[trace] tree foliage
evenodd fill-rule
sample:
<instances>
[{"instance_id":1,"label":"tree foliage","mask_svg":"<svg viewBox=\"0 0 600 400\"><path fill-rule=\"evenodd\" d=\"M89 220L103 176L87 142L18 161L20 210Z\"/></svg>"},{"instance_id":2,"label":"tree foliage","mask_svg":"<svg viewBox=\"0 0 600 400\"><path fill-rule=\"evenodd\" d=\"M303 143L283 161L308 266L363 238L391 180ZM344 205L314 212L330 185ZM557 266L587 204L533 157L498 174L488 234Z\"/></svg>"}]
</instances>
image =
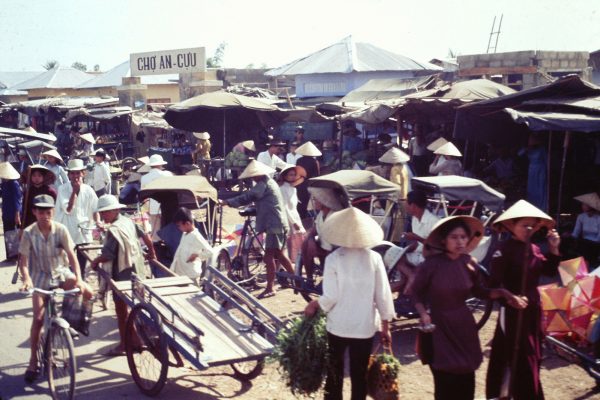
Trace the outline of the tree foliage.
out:
<instances>
[{"instance_id":1,"label":"tree foliage","mask_svg":"<svg viewBox=\"0 0 600 400\"><path fill-rule=\"evenodd\" d=\"M86 72L87 70L87 65L84 64L80 62L76 61L71 66L72 68L77 69L81 71Z\"/></svg>"},{"instance_id":2,"label":"tree foliage","mask_svg":"<svg viewBox=\"0 0 600 400\"><path fill-rule=\"evenodd\" d=\"M59 66L59 62L56 60L48 60L42 67L47 70L49 70Z\"/></svg>"},{"instance_id":3,"label":"tree foliage","mask_svg":"<svg viewBox=\"0 0 600 400\"><path fill-rule=\"evenodd\" d=\"M226 47L227 47L227 43L226 42L222 42L215 51L213 57L209 57L206 61L207 67L210 68L217 68L222 67L222 63Z\"/></svg>"},{"instance_id":4,"label":"tree foliage","mask_svg":"<svg viewBox=\"0 0 600 400\"><path fill-rule=\"evenodd\" d=\"M99 72L100 70L100 66L99 64L95 64L93 68L94 73L95 72Z\"/></svg>"}]
</instances>

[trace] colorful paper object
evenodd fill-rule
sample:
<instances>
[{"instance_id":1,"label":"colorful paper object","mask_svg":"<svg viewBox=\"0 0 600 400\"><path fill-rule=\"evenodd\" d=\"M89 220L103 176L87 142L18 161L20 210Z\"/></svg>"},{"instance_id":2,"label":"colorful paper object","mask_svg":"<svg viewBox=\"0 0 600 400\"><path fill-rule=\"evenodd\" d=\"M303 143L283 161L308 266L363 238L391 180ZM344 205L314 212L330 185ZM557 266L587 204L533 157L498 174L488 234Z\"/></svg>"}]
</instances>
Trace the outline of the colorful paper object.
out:
<instances>
[{"instance_id":1,"label":"colorful paper object","mask_svg":"<svg viewBox=\"0 0 600 400\"><path fill-rule=\"evenodd\" d=\"M587 265L583 257L579 257L573 259L562 261L558 268L562 283L564 286L568 286L573 280L581 279L587 276L588 272Z\"/></svg>"},{"instance_id":2,"label":"colorful paper object","mask_svg":"<svg viewBox=\"0 0 600 400\"><path fill-rule=\"evenodd\" d=\"M544 311L555 310L561 310L565 311L568 310L571 299L571 294L568 288L563 287L559 287L558 284L548 284L550 285L539 286L538 290L540 294L542 308Z\"/></svg>"}]
</instances>

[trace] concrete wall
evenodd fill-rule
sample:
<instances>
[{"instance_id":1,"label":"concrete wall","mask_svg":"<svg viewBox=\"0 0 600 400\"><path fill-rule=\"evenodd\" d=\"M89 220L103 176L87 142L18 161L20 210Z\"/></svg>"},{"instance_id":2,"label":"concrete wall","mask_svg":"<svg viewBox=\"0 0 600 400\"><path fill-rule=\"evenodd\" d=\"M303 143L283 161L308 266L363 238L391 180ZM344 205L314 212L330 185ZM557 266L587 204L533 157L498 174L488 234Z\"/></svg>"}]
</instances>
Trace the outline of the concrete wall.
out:
<instances>
[{"instance_id":1,"label":"concrete wall","mask_svg":"<svg viewBox=\"0 0 600 400\"><path fill-rule=\"evenodd\" d=\"M361 86L371 79L388 79L392 78L403 79L412 78L415 74L411 71L377 71L375 72L354 72L346 74L340 73L303 75L299 75L295 77L296 92L297 98L314 97L343 96L347 94L351 91Z\"/></svg>"},{"instance_id":2,"label":"concrete wall","mask_svg":"<svg viewBox=\"0 0 600 400\"><path fill-rule=\"evenodd\" d=\"M528 51L467 55L459 56L457 60L459 64L459 77L476 77L496 75L503 75L502 83L520 89L526 89L547 83L554 77L572 73L578 74L585 80L591 80L591 70L588 66L589 53L577 51ZM514 78L522 74L522 79L515 83Z\"/></svg>"},{"instance_id":3,"label":"concrete wall","mask_svg":"<svg viewBox=\"0 0 600 400\"><path fill-rule=\"evenodd\" d=\"M174 84L148 85L147 86L147 91L146 95L148 103L152 103L152 99L164 99L167 101L162 101L160 102L172 103L176 103L180 101L180 92L178 83L172 83Z\"/></svg>"}]
</instances>

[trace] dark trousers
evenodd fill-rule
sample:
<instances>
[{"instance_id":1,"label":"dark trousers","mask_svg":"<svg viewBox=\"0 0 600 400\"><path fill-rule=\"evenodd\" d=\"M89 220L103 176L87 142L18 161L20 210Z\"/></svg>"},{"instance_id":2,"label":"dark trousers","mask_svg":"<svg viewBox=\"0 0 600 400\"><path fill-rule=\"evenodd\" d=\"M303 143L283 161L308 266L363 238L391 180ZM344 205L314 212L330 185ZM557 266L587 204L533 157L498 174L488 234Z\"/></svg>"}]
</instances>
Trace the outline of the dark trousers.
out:
<instances>
[{"instance_id":1,"label":"dark trousers","mask_svg":"<svg viewBox=\"0 0 600 400\"><path fill-rule=\"evenodd\" d=\"M434 400L473 400L475 392L475 372L460 374L451 373L431 368L434 379Z\"/></svg>"},{"instance_id":2,"label":"dark trousers","mask_svg":"<svg viewBox=\"0 0 600 400\"><path fill-rule=\"evenodd\" d=\"M85 281L85 271L87 262L87 258L85 256L82 251L77 251L77 247L75 250L77 259L80 267L81 275L81 279Z\"/></svg>"},{"instance_id":3,"label":"dark trousers","mask_svg":"<svg viewBox=\"0 0 600 400\"><path fill-rule=\"evenodd\" d=\"M325 400L342 400L344 372L344 354L347 348L349 351L350 371L351 385L351 400L362 400L366 399L367 391L367 383L366 379L369 357L371 353L373 338L363 339L344 338L328 333L329 355L330 363L325 386Z\"/></svg>"}]
</instances>

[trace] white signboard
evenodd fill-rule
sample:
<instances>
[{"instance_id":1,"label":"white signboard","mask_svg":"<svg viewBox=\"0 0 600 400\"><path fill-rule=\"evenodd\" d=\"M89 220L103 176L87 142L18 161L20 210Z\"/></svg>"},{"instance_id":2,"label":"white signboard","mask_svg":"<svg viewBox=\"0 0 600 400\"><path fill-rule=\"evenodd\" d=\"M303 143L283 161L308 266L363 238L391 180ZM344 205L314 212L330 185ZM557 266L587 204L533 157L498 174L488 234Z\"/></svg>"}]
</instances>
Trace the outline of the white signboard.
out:
<instances>
[{"instance_id":1,"label":"white signboard","mask_svg":"<svg viewBox=\"0 0 600 400\"><path fill-rule=\"evenodd\" d=\"M169 74L198 72L206 71L206 60L204 47L186 49L170 50L130 54L131 76Z\"/></svg>"}]
</instances>

